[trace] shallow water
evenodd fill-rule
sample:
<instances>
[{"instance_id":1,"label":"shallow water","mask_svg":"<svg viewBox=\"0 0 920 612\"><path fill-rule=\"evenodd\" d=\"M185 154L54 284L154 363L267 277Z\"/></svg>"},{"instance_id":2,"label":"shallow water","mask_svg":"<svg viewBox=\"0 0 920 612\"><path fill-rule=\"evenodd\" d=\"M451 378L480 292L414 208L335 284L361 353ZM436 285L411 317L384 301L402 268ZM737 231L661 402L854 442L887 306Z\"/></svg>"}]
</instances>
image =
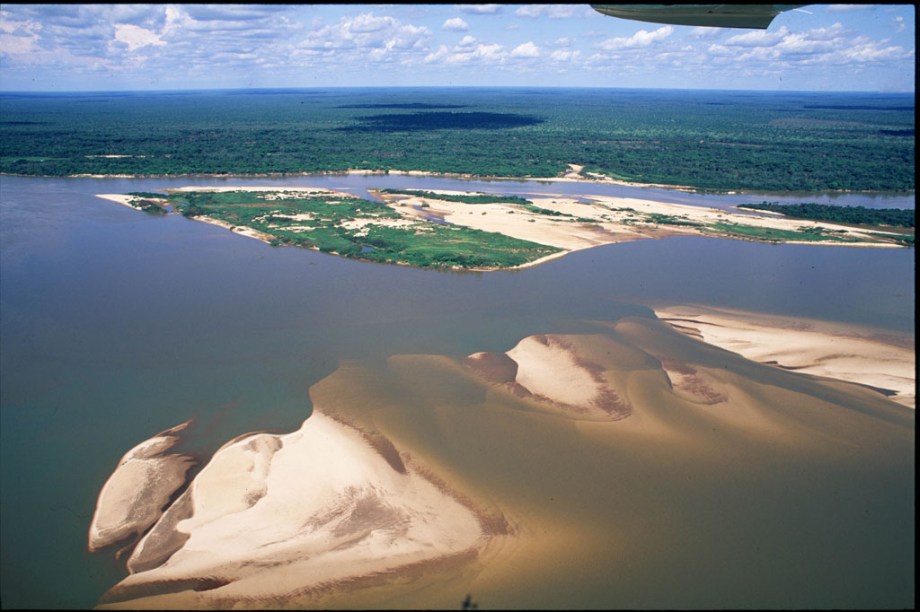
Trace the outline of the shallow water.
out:
<instances>
[{"instance_id":1,"label":"shallow water","mask_svg":"<svg viewBox=\"0 0 920 612\"><path fill-rule=\"evenodd\" d=\"M44 179L0 177L0 214L2 417L2 589L4 607L90 607L124 572L108 555L86 553L87 530L99 490L121 456L140 441L192 417L196 420L184 449L206 456L225 441L248 430L294 430L312 410L308 390L343 364L357 361L370 369L384 367L387 356L417 354L465 355L477 351L505 351L531 333L584 333L590 320L613 320L630 315L651 318L653 305L688 302L863 324L912 337L914 326L914 254L913 250L776 245L691 237L602 246L520 271L480 273L439 272L359 262L294 248L277 248L178 216L154 217L96 198L94 194L154 190L187 185L312 185L361 192L371 186L484 190L541 189L540 183L475 183L414 177L301 177L286 179ZM587 577L584 588L600 597L608 587ZM617 194L649 198L649 190L617 187ZM642 606L638 585L635 598L621 601ZM571 184L553 184L546 189L555 193Z\"/></svg>"}]
</instances>

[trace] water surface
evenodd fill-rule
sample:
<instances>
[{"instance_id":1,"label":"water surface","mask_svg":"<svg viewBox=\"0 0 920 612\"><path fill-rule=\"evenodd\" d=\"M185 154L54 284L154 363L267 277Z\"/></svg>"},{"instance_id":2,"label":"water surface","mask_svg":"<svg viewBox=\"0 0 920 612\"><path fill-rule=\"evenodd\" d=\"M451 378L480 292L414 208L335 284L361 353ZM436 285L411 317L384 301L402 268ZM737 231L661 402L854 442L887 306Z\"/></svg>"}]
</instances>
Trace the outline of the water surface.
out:
<instances>
[{"instance_id":1,"label":"water surface","mask_svg":"<svg viewBox=\"0 0 920 612\"><path fill-rule=\"evenodd\" d=\"M151 216L96 198L93 194L150 191L188 185L234 185L321 186L364 194L369 187L457 189L515 193L596 193L650 198L659 191L637 188L515 181L466 182L447 178L329 176L276 179L46 179L3 176L0 180L0 217L2 417L2 590L4 607L88 608L124 571L107 555L86 553L87 530L99 489L119 459L133 445L191 417L196 421L185 449L205 456L229 438L253 429L292 431L311 413L308 389L351 359L380 364L390 355L421 354L465 355L477 351L505 351L531 333L582 332L586 320L612 320L628 315L652 317L651 305L688 302L869 325L900 335L914 334L914 255L913 250L765 244L693 236L596 247L525 270L483 273L434 271L360 262L295 248L276 248L179 215ZM738 197L666 193L662 200L729 206ZM854 196L844 201L904 207L906 201L878 196Z\"/></svg>"}]
</instances>

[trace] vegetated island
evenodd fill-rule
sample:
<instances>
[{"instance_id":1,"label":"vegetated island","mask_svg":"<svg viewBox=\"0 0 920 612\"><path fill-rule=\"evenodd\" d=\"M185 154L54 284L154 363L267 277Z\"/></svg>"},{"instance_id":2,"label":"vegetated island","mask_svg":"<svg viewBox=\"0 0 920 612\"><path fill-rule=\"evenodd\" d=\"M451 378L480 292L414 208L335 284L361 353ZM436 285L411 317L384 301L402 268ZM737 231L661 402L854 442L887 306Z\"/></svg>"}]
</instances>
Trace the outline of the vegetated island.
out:
<instances>
[{"instance_id":1,"label":"vegetated island","mask_svg":"<svg viewBox=\"0 0 920 612\"><path fill-rule=\"evenodd\" d=\"M742 204L737 207L744 209L773 212L781 214L788 218L830 222L867 228L877 228L885 232L890 236L896 236L895 241L908 246L914 246L915 209L876 209L859 206L833 206L811 203L784 204L764 202L760 204Z\"/></svg>"},{"instance_id":2,"label":"vegetated island","mask_svg":"<svg viewBox=\"0 0 920 612\"><path fill-rule=\"evenodd\" d=\"M829 220L801 220L782 217L767 209L761 214L743 214L725 210L611 196L551 195L527 198L478 192L382 189L369 191L376 201L329 189L306 187L280 189L273 187L186 187L159 193L100 194L105 198L154 214L173 212L224 227L275 246L292 245L357 259L427 268L494 270L531 266L573 251L606 244L683 234L716 236L769 242L875 246L913 246L913 227L888 228L888 218L867 213L871 223L855 225Z\"/></svg>"}]
</instances>

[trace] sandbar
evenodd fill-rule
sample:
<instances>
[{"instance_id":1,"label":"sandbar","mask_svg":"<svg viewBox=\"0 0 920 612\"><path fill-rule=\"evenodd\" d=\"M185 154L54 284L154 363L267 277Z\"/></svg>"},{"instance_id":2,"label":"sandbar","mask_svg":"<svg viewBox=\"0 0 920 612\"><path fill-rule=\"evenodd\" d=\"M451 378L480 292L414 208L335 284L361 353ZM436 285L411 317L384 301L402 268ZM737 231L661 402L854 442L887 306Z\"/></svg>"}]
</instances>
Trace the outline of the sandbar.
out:
<instances>
[{"instance_id":1,"label":"sandbar","mask_svg":"<svg viewBox=\"0 0 920 612\"><path fill-rule=\"evenodd\" d=\"M905 406L915 409L916 393L916 359L914 343L911 338L889 335L868 328L831 322L763 314L739 310L691 305L675 305L655 309L657 316L678 330L698 338L705 342L737 353L751 360L803 373L857 383L882 390L893 400Z\"/></svg>"},{"instance_id":2,"label":"sandbar","mask_svg":"<svg viewBox=\"0 0 920 612\"><path fill-rule=\"evenodd\" d=\"M134 447L122 457L115 470L101 489L89 532L88 547L91 552L140 536L159 519L170 498L186 481L186 472L196 463L190 456L166 452L180 441L178 434L191 423L187 422L164 431Z\"/></svg>"},{"instance_id":3,"label":"sandbar","mask_svg":"<svg viewBox=\"0 0 920 612\"><path fill-rule=\"evenodd\" d=\"M296 432L278 435L264 433L241 436L223 446L190 484L180 517L167 520L169 528L182 537L165 538L156 528L150 532L176 550L162 551L142 540L128 565L144 566L143 557L166 558L160 565L130 574L101 599L102 607L134 607L147 598L155 606L168 601L170 606L226 607L236 602L270 602L368 576L464 554L473 554L487 540L477 511L454 496L444 484L426 477L424 468L379 438L369 438L357 429L315 411Z\"/></svg>"}]
</instances>

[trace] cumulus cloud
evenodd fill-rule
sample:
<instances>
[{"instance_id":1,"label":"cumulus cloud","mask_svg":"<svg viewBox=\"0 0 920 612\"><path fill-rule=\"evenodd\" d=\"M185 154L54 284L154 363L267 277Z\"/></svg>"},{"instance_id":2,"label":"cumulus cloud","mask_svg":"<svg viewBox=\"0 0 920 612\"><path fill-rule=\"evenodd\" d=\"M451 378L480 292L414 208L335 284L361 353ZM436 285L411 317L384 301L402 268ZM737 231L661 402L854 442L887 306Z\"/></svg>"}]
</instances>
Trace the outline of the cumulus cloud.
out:
<instances>
[{"instance_id":1,"label":"cumulus cloud","mask_svg":"<svg viewBox=\"0 0 920 612\"><path fill-rule=\"evenodd\" d=\"M468 30L468 23L461 18L457 17L446 20L443 24L442 29L450 31L460 31L460 32Z\"/></svg>"},{"instance_id":2,"label":"cumulus cloud","mask_svg":"<svg viewBox=\"0 0 920 612\"><path fill-rule=\"evenodd\" d=\"M630 37L620 37L608 39L602 42L598 45L602 50L611 51L639 47L646 47L656 42L662 41L672 34L673 30L673 26L664 26L652 32L645 30L640 30Z\"/></svg>"},{"instance_id":3,"label":"cumulus cloud","mask_svg":"<svg viewBox=\"0 0 920 612\"><path fill-rule=\"evenodd\" d=\"M456 6L457 10L469 14L496 14L500 12L502 8L502 4L461 4Z\"/></svg>"},{"instance_id":4,"label":"cumulus cloud","mask_svg":"<svg viewBox=\"0 0 920 612\"><path fill-rule=\"evenodd\" d=\"M580 55L580 50L573 50L560 49L552 52L549 57L553 62L570 62L576 60Z\"/></svg>"},{"instance_id":5,"label":"cumulus cloud","mask_svg":"<svg viewBox=\"0 0 920 612\"><path fill-rule=\"evenodd\" d=\"M707 50L711 56L725 62L743 64L752 69L762 70L816 65L837 66L847 65L858 66L873 62L892 60L897 61L913 58L914 50L892 45L886 40L875 41L865 36L853 36L839 22L825 28L815 28L802 32L792 32L784 26L775 32L753 32L730 37L724 43L710 45Z\"/></svg>"},{"instance_id":6,"label":"cumulus cloud","mask_svg":"<svg viewBox=\"0 0 920 612\"><path fill-rule=\"evenodd\" d=\"M380 59L391 52L424 48L432 33L428 28L404 23L391 16L377 16L371 13L365 13L354 17L344 17L336 24L320 28L311 32L299 46L300 50L312 51L337 52L353 50L359 53L366 52L371 59Z\"/></svg>"},{"instance_id":7,"label":"cumulus cloud","mask_svg":"<svg viewBox=\"0 0 920 612\"><path fill-rule=\"evenodd\" d=\"M870 5L850 4L832 4L826 6L825 9L829 12L840 12L859 11L874 8Z\"/></svg>"},{"instance_id":8,"label":"cumulus cloud","mask_svg":"<svg viewBox=\"0 0 920 612\"><path fill-rule=\"evenodd\" d=\"M759 47L772 46L780 42L789 33L789 29L785 26L780 27L777 31L757 30L733 36L727 39L725 44L731 46Z\"/></svg>"},{"instance_id":9,"label":"cumulus cloud","mask_svg":"<svg viewBox=\"0 0 920 612\"><path fill-rule=\"evenodd\" d=\"M444 45L440 45L438 49L425 57L424 62L430 64L444 64L448 65L469 64L478 62L486 64L496 64L504 62L507 54L502 45L496 43L490 44L477 43L463 46L459 45L451 49Z\"/></svg>"},{"instance_id":10,"label":"cumulus cloud","mask_svg":"<svg viewBox=\"0 0 920 612\"><path fill-rule=\"evenodd\" d=\"M532 18L540 18L545 17L553 19L571 18L577 14L584 12L585 7L579 5L569 4L533 4L519 7L514 14L518 16Z\"/></svg>"},{"instance_id":11,"label":"cumulus cloud","mask_svg":"<svg viewBox=\"0 0 920 612\"><path fill-rule=\"evenodd\" d=\"M531 58L538 57L540 53L539 47L531 41L529 41L514 48L511 53L511 57L518 57Z\"/></svg>"},{"instance_id":12,"label":"cumulus cloud","mask_svg":"<svg viewBox=\"0 0 920 612\"><path fill-rule=\"evenodd\" d=\"M133 51L146 46L163 46L167 44L156 33L138 26L130 24L119 24L115 26L115 40L127 45L129 51Z\"/></svg>"}]
</instances>

